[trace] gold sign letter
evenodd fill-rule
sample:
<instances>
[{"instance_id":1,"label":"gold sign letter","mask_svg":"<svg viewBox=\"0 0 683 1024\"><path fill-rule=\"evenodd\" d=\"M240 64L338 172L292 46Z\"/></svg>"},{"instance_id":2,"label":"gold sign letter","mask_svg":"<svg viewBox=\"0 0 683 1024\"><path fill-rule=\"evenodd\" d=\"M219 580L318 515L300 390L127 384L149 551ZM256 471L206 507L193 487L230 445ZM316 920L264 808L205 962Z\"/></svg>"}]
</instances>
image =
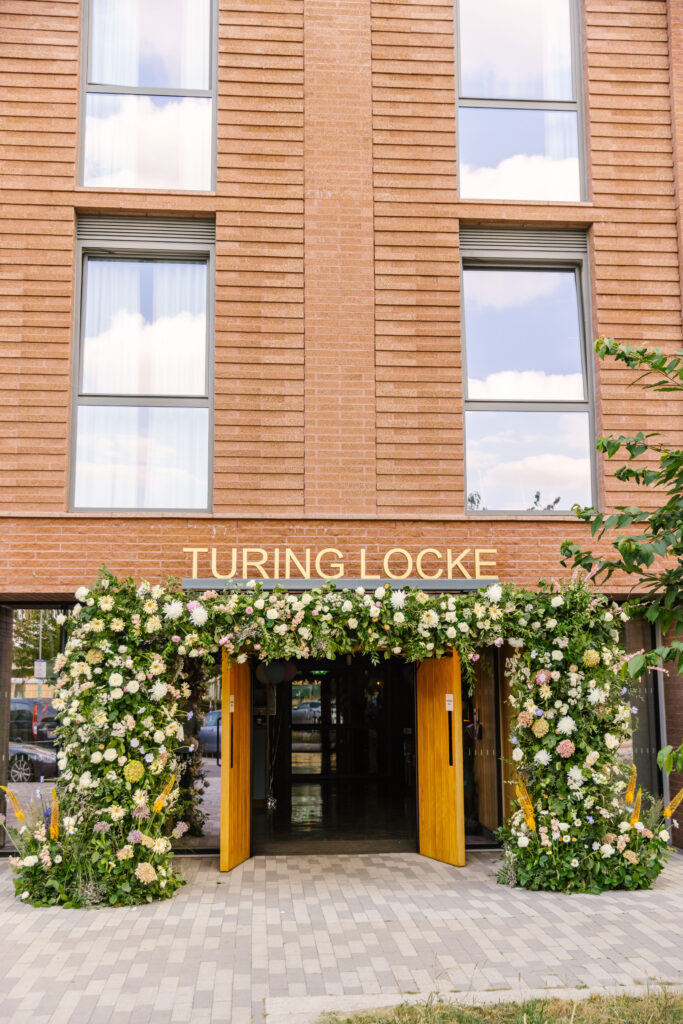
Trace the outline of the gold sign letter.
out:
<instances>
[{"instance_id":1,"label":"gold sign letter","mask_svg":"<svg viewBox=\"0 0 683 1024\"><path fill-rule=\"evenodd\" d=\"M424 579L437 579L443 575L443 569L439 568L437 572L429 576L422 568L422 558L429 554L433 554L436 558L441 559L442 557L442 553L436 549L427 548L420 551L417 556L416 561L416 567L418 576Z\"/></svg>"},{"instance_id":2,"label":"gold sign letter","mask_svg":"<svg viewBox=\"0 0 683 1024\"><path fill-rule=\"evenodd\" d=\"M398 548L394 548L386 553L383 562L384 570L388 578L393 579L404 579L409 576L413 566L413 559L409 552L404 549ZM389 565L392 555L397 553L405 557L406 561L406 570L401 574L395 574L391 572Z\"/></svg>"},{"instance_id":3,"label":"gold sign letter","mask_svg":"<svg viewBox=\"0 0 683 1024\"><path fill-rule=\"evenodd\" d=\"M188 547L183 549L183 553L192 553L192 578L194 579L198 578L198 554L208 552L208 548L196 548Z\"/></svg>"},{"instance_id":4,"label":"gold sign letter","mask_svg":"<svg viewBox=\"0 0 683 1024\"><path fill-rule=\"evenodd\" d=\"M454 566L458 568L464 578L468 579L472 578L467 570L462 563L462 560L470 553L470 549L466 548L461 554L454 558L451 549L447 549L448 578L453 579L453 571Z\"/></svg>"},{"instance_id":5,"label":"gold sign letter","mask_svg":"<svg viewBox=\"0 0 683 1024\"><path fill-rule=\"evenodd\" d=\"M475 578L480 579L491 579L496 577L481 573L482 567L495 567L496 563L495 561L485 561L480 556L488 553L495 554L497 553L497 549L483 549L475 548Z\"/></svg>"},{"instance_id":6,"label":"gold sign letter","mask_svg":"<svg viewBox=\"0 0 683 1024\"><path fill-rule=\"evenodd\" d=\"M304 579L310 578L311 558L311 553L310 548L305 548L305 568L290 548L285 548L285 578L292 578L290 570L291 563L295 564Z\"/></svg>"},{"instance_id":7,"label":"gold sign letter","mask_svg":"<svg viewBox=\"0 0 683 1024\"><path fill-rule=\"evenodd\" d=\"M213 577L219 579L229 579L235 576L237 569L237 549L232 547L232 563L230 571L228 574L223 574L218 571L217 566L217 548L211 548L211 567Z\"/></svg>"},{"instance_id":8,"label":"gold sign letter","mask_svg":"<svg viewBox=\"0 0 683 1024\"><path fill-rule=\"evenodd\" d=\"M366 567L366 549L362 548L360 551L360 577L363 579L375 579L379 581L380 577L375 575L369 574Z\"/></svg>"},{"instance_id":9,"label":"gold sign letter","mask_svg":"<svg viewBox=\"0 0 683 1024\"><path fill-rule=\"evenodd\" d=\"M244 548L242 560L243 573L243 577L246 578L253 574L248 571L250 566L253 566L263 578L268 578L268 574L262 568L268 557L266 549L260 548ZM251 558L251 553L262 556L259 558Z\"/></svg>"},{"instance_id":10,"label":"gold sign letter","mask_svg":"<svg viewBox=\"0 0 683 1024\"><path fill-rule=\"evenodd\" d=\"M336 555L339 559L343 558L343 553L337 549L333 548L326 548L317 553L315 560L315 569L318 576L325 579L333 579L342 578L344 571L344 566L343 562L332 562L329 568L337 570L333 574L332 572L326 573L323 569L321 563L322 558L327 554L331 554Z\"/></svg>"}]
</instances>

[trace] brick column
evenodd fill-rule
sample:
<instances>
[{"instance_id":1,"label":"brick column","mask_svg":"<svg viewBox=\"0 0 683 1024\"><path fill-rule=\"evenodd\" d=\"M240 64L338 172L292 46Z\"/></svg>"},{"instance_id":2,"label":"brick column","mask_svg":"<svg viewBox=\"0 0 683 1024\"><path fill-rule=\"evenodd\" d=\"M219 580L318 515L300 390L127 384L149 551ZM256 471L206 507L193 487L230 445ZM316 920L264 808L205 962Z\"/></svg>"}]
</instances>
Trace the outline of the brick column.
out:
<instances>
[{"instance_id":1,"label":"brick column","mask_svg":"<svg viewBox=\"0 0 683 1024\"><path fill-rule=\"evenodd\" d=\"M683 0L667 0L667 16L669 63L669 83L674 173L674 193L676 209L679 262L679 285L683 289L683 281L680 274L680 268L683 261L683 196L681 191L683 183L681 179L683 170Z\"/></svg>"},{"instance_id":2,"label":"brick column","mask_svg":"<svg viewBox=\"0 0 683 1024\"><path fill-rule=\"evenodd\" d=\"M11 690L12 650L13 628L13 613L11 608L0 606L0 785L7 786L8 776L8 752ZM0 813L6 813L6 798L4 792L0 790ZM0 845L4 845L6 836L3 828Z\"/></svg>"},{"instance_id":3,"label":"brick column","mask_svg":"<svg viewBox=\"0 0 683 1024\"><path fill-rule=\"evenodd\" d=\"M373 513L376 509L374 290L370 0L307 0L304 26L305 182L304 231L305 343L305 508L309 513Z\"/></svg>"}]
</instances>

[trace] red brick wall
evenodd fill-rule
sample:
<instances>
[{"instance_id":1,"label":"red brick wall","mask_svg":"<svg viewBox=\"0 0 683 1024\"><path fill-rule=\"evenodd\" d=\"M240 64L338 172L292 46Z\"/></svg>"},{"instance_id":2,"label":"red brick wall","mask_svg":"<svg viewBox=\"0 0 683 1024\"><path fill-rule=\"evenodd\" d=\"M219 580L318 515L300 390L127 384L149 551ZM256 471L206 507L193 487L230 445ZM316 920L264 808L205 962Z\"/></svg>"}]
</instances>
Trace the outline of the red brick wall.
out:
<instances>
[{"instance_id":1,"label":"red brick wall","mask_svg":"<svg viewBox=\"0 0 683 1024\"><path fill-rule=\"evenodd\" d=\"M3 334L0 380L0 594L66 592L106 560L139 573L177 571L177 551L187 536L239 535L264 544L356 538L365 529L369 546L424 544L498 547L502 575L529 583L558 571L557 548L565 534L582 535L572 519L468 518L464 515L458 233L461 222L584 226L590 229L594 331L675 348L680 344L680 246L671 107L680 114L681 71L670 82L669 53L679 54L682 6L664 0L588 0L583 6L590 197L584 204L461 202L457 199L452 5L425 1L342 0L299 0L220 0L217 194L85 190L76 186L80 11L78 0L7 0L0 12L3 106L0 113L2 234L0 250L0 318ZM215 517L143 517L83 517L66 514L75 224L76 212L215 214L217 223ZM597 413L600 432L660 428L674 442L681 437L681 407L665 397L623 392L629 375L613 365L598 365ZM607 503L634 499L603 465L600 490Z\"/></svg>"}]
</instances>

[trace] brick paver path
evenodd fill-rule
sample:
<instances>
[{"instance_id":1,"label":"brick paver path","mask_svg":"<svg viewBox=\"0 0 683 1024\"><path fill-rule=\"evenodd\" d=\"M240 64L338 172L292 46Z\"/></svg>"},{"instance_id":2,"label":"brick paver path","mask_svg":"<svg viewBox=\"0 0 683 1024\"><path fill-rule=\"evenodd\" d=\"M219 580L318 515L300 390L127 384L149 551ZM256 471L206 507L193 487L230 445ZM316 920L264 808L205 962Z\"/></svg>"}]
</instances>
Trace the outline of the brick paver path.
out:
<instances>
[{"instance_id":1,"label":"brick paver path","mask_svg":"<svg viewBox=\"0 0 683 1024\"><path fill-rule=\"evenodd\" d=\"M125 1024L263 1021L313 1021L320 1010L396 1002L400 995L498 992L515 998L542 988L612 988L662 982L683 985L683 856L674 857L652 892L606 894L598 897L531 893L497 886L493 874L497 855L473 853L464 869L452 868L413 854L307 857L257 857L229 874L219 874L215 858L182 858L177 861L189 884L172 900L137 908L78 911L32 908L13 900L7 863L0 865L0 962L3 976L0 1019L12 1024Z\"/></svg>"}]
</instances>

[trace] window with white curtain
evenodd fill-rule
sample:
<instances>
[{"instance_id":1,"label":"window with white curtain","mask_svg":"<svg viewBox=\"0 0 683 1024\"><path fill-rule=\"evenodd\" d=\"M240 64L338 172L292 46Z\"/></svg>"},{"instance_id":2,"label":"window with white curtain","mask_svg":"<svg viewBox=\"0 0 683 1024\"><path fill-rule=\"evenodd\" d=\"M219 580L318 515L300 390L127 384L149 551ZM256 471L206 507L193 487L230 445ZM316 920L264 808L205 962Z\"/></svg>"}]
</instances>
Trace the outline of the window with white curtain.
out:
<instances>
[{"instance_id":1,"label":"window with white curtain","mask_svg":"<svg viewBox=\"0 0 683 1024\"><path fill-rule=\"evenodd\" d=\"M75 383L72 458L72 508L77 509L108 509L207 510L209 497L212 390L210 367L210 305L213 253L195 245L185 252L171 248L150 255L136 248L103 251L80 244L81 299L74 375Z\"/></svg>"},{"instance_id":2,"label":"window with white curtain","mask_svg":"<svg viewBox=\"0 0 683 1024\"><path fill-rule=\"evenodd\" d=\"M213 58L213 0L88 0L86 5L88 45L83 108L82 185L94 187L126 187L174 190L210 190L213 186L213 131L215 98Z\"/></svg>"},{"instance_id":3,"label":"window with white curtain","mask_svg":"<svg viewBox=\"0 0 683 1024\"><path fill-rule=\"evenodd\" d=\"M578 43L580 18L576 0L456 0L458 21L458 70L459 88L458 121L459 187L463 199L581 201L583 194L580 52Z\"/></svg>"}]
</instances>

